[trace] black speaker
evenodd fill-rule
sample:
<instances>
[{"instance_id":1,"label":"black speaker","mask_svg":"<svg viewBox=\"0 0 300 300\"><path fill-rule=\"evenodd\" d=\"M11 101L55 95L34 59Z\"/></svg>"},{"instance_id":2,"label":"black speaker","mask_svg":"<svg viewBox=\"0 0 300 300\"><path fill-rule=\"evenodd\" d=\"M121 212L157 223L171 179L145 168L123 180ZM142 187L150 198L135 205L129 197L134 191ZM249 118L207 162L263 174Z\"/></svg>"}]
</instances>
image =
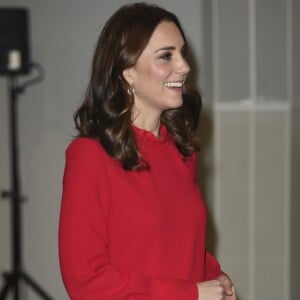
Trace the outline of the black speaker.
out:
<instances>
[{"instance_id":1,"label":"black speaker","mask_svg":"<svg viewBox=\"0 0 300 300\"><path fill-rule=\"evenodd\" d=\"M30 70L30 56L29 45L28 22L28 13L27 9L23 8L6 8L0 8L0 75L10 75L27 74Z\"/></svg>"}]
</instances>

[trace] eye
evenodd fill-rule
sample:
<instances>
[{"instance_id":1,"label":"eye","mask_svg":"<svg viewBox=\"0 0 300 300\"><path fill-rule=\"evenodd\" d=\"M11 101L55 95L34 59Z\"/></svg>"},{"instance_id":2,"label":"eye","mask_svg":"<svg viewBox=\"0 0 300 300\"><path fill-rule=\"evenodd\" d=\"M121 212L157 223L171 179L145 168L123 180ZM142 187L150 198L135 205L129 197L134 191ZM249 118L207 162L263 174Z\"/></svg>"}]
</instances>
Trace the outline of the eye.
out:
<instances>
[{"instance_id":1,"label":"eye","mask_svg":"<svg viewBox=\"0 0 300 300\"><path fill-rule=\"evenodd\" d=\"M166 52L162 53L159 57L160 59L167 60L171 60L172 56L172 53L170 52Z\"/></svg>"},{"instance_id":2,"label":"eye","mask_svg":"<svg viewBox=\"0 0 300 300\"><path fill-rule=\"evenodd\" d=\"M181 51L181 54L183 58L187 58L188 54L188 48L185 46L184 46Z\"/></svg>"}]
</instances>

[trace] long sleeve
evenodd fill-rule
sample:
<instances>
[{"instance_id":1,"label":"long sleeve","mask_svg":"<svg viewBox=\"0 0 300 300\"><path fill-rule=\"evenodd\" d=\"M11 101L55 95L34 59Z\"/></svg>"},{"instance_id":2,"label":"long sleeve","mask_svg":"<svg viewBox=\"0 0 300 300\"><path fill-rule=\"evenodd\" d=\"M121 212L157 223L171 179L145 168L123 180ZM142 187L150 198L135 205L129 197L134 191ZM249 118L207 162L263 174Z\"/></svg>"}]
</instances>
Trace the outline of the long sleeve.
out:
<instances>
[{"instance_id":1,"label":"long sleeve","mask_svg":"<svg viewBox=\"0 0 300 300\"><path fill-rule=\"evenodd\" d=\"M221 270L219 263L214 256L213 256L207 251L206 250L205 257L205 280L211 280L216 278L223 273Z\"/></svg>"},{"instance_id":2,"label":"long sleeve","mask_svg":"<svg viewBox=\"0 0 300 300\"><path fill-rule=\"evenodd\" d=\"M196 285L192 282L170 277L154 278L120 265L116 264L111 261L109 250L110 246L110 229L108 225L108 220L110 216L111 196L111 184L103 157L104 151L97 142L87 138L79 138L70 145L66 153L66 164L63 183L63 192L59 228L59 253L60 263L63 280L71 300L149 300L194 300L198 298Z\"/></svg>"},{"instance_id":3,"label":"long sleeve","mask_svg":"<svg viewBox=\"0 0 300 300\"><path fill-rule=\"evenodd\" d=\"M221 270L220 265L216 258L206 250L205 251L205 259L204 276L204 280L210 280L214 279L223 273ZM196 175L197 157L196 152L194 152L190 160L189 161L189 165L190 171L195 181L197 181L197 173Z\"/></svg>"}]
</instances>

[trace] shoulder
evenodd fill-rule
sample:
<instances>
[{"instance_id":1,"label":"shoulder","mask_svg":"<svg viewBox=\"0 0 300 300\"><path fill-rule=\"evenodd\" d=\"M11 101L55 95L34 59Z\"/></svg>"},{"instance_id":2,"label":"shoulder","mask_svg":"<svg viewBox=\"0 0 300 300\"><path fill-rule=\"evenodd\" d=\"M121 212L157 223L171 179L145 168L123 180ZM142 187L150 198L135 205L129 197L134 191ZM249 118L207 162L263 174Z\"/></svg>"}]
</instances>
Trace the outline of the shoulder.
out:
<instances>
[{"instance_id":1,"label":"shoulder","mask_svg":"<svg viewBox=\"0 0 300 300\"><path fill-rule=\"evenodd\" d=\"M66 150L66 155L68 156L66 157L75 155L76 156L84 156L89 157L90 155L94 156L95 155L99 156L100 155L104 155L105 152L99 141L95 139L90 138L86 137L77 137L70 143Z\"/></svg>"},{"instance_id":2,"label":"shoulder","mask_svg":"<svg viewBox=\"0 0 300 300\"><path fill-rule=\"evenodd\" d=\"M76 137L75 139L71 141L67 148L67 152L79 150L87 150L91 149L93 150L97 150L97 148L101 147L101 144L95 139L87 137Z\"/></svg>"},{"instance_id":3,"label":"shoulder","mask_svg":"<svg viewBox=\"0 0 300 300\"><path fill-rule=\"evenodd\" d=\"M67 168L86 170L96 170L100 167L102 168L107 160L109 160L109 156L103 148L99 141L95 139L84 137L77 137L70 143L66 150L65 157L66 155L66 164Z\"/></svg>"}]
</instances>

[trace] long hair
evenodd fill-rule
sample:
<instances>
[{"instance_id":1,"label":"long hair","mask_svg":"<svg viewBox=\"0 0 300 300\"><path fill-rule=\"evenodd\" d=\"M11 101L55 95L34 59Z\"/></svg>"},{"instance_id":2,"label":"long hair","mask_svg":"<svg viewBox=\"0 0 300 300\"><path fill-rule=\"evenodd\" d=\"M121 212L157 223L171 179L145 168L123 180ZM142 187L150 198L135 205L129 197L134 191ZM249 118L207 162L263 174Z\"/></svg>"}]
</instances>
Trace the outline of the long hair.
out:
<instances>
[{"instance_id":1,"label":"long hair","mask_svg":"<svg viewBox=\"0 0 300 300\"><path fill-rule=\"evenodd\" d=\"M135 3L123 6L113 14L104 26L98 41L93 58L91 74L84 101L74 115L75 126L81 136L94 138L98 140L109 155L120 162L125 170L139 170L148 168L148 164L143 159L139 151L132 128L132 110L135 98L127 92L130 87L122 74L124 70L135 65L138 59L145 48L151 36L157 25L164 21L173 22L179 29L185 41L186 40L180 23L175 15L157 6L144 3ZM198 149L195 141L191 136L191 132L196 129L200 113L201 99L199 94L191 94L185 90L183 97L183 104L180 108L164 111L161 117L161 121L173 137L178 150L186 157L190 156L194 151Z\"/></svg>"}]
</instances>

